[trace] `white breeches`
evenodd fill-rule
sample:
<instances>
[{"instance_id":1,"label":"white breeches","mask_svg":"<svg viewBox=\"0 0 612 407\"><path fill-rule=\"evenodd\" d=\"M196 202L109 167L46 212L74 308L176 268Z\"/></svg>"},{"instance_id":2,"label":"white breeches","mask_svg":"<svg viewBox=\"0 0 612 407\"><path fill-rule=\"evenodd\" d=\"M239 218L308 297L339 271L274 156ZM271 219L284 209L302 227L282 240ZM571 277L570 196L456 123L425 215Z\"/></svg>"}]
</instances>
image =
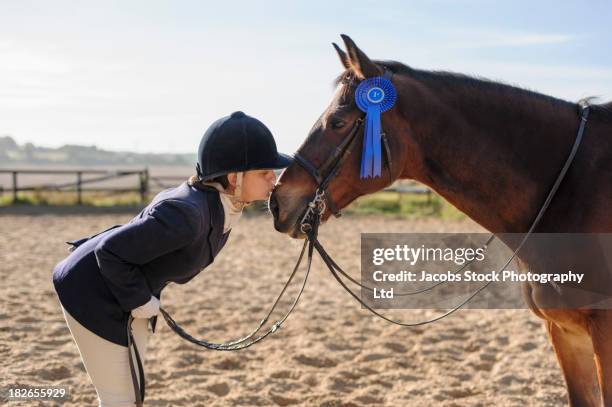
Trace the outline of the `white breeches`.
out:
<instances>
[{"instance_id":1,"label":"white breeches","mask_svg":"<svg viewBox=\"0 0 612 407\"><path fill-rule=\"evenodd\" d=\"M128 348L109 341L88 330L77 321L62 307L66 321L78 348L84 365L89 377L95 388L99 399L99 407L131 407L135 405L135 394L128 361ZM133 336L143 364L145 364L147 343L150 333L147 319L135 319L132 324ZM136 360L132 349L133 360Z\"/></svg>"}]
</instances>

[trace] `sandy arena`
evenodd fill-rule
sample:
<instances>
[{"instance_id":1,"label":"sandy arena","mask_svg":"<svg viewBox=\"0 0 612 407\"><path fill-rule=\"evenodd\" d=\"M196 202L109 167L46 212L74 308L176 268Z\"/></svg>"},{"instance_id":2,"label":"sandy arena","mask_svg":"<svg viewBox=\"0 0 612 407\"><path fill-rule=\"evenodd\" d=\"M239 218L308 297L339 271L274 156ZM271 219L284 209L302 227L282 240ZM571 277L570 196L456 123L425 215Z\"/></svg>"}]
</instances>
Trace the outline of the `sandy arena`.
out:
<instances>
[{"instance_id":1,"label":"sandy arena","mask_svg":"<svg viewBox=\"0 0 612 407\"><path fill-rule=\"evenodd\" d=\"M433 406L560 406L566 402L562 376L541 321L528 310L462 310L438 323L418 328L400 328L374 318L343 292L317 258L302 300L280 331L250 349L232 353L207 351L178 338L160 319L150 344L145 367L147 378L147 406ZM90 215L0 215L0 273L2 277L0 319L1 386L28 385L68 385L71 398L61 406L97 405L97 398L63 318L51 280L52 267L68 253L66 240L87 236L131 218L130 214ZM249 332L265 313L287 278L302 244L274 231L270 216L242 217L216 261L186 286L171 285L163 292L162 305L193 335L215 341L229 340ZM360 232L483 231L471 221L446 222L435 220L411 221L391 218L346 216L322 226L321 241L343 267L359 278ZM415 321L436 315L433 310L392 311L391 315ZM14 402L10 405L52 405L48 402L27 403Z\"/></svg>"}]
</instances>

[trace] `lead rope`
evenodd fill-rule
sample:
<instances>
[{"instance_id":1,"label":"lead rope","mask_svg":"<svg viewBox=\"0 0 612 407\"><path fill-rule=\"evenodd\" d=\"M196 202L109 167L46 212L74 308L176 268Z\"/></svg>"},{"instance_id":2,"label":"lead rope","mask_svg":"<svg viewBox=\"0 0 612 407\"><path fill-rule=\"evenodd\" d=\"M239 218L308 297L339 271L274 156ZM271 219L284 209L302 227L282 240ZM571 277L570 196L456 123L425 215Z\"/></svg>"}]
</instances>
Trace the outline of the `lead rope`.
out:
<instances>
[{"instance_id":1,"label":"lead rope","mask_svg":"<svg viewBox=\"0 0 612 407\"><path fill-rule=\"evenodd\" d=\"M216 343L201 339L197 339L185 331L169 314L166 310L160 307L160 312L168 325L175 333L184 339L192 343L206 348L211 350L222 351L234 351L247 348L262 340L279 329L295 308L303 292L311 269L314 246L313 242L309 240L305 240L297 262L290 276L268 312L260 322L256 328L247 335L241 338L231 341L223 343ZM297 272L301 263L307 246L308 246L308 258L307 267L301 287L289 310L264 333L259 336L252 339L261 329L266 323L277 306ZM135 394L136 407L142 407L145 396L145 387L144 368L133 337L131 325L134 318L130 315L128 319L127 329L128 345L128 356L131 376ZM134 365L137 364L141 385L139 385ZM132 346L136 357L136 364L133 360L131 350Z\"/></svg>"},{"instance_id":2,"label":"lead rope","mask_svg":"<svg viewBox=\"0 0 612 407\"><path fill-rule=\"evenodd\" d=\"M135 394L135 403L137 407L142 407L145 396L145 378L143 365L136 344L134 340L131 326L134 319L130 314L128 318L127 326L128 356L129 364L133 386ZM138 369L138 374L139 380L137 379L131 349L133 347Z\"/></svg>"},{"instance_id":3,"label":"lead rope","mask_svg":"<svg viewBox=\"0 0 612 407\"><path fill-rule=\"evenodd\" d=\"M170 328L181 337L196 345L204 347L211 350L224 351L233 351L247 348L262 340L269 335L277 331L295 308L304 290L309 275L314 247L312 242L306 240L303 246L297 263L287 282L265 317L261 321L257 327L248 335L239 339L222 343L216 343L205 340L197 339L190 335L181 327L176 322L164 309L160 308L161 313ZM254 339L251 339L263 326L269 319L296 273L302 260L307 244L308 246L308 259L307 268L300 290L288 311L264 333Z\"/></svg>"}]
</instances>

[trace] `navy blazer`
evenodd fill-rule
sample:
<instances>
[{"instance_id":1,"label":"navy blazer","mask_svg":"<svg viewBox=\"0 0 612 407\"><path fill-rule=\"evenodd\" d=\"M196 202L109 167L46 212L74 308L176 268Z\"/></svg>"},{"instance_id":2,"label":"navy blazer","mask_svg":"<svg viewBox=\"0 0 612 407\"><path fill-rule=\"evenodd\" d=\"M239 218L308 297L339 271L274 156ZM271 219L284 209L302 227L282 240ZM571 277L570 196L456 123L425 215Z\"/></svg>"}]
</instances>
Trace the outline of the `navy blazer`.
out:
<instances>
[{"instance_id":1,"label":"navy blazer","mask_svg":"<svg viewBox=\"0 0 612 407\"><path fill-rule=\"evenodd\" d=\"M92 332L116 344L127 346L127 321L131 310L148 302L152 294L160 299L162 288L171 281L182 285L197 275L204 268L213 262L215 257L225 244L230 232L223 234L224 212L218 192L213 189L196 189L185 182L177 187L164 190L156 195L152 202L127 224L114 226L96 235L70 242L75 248L71 254L56 265L53 271L53 282L60 301L69 314Z\"/></svg>"}]
</instances>

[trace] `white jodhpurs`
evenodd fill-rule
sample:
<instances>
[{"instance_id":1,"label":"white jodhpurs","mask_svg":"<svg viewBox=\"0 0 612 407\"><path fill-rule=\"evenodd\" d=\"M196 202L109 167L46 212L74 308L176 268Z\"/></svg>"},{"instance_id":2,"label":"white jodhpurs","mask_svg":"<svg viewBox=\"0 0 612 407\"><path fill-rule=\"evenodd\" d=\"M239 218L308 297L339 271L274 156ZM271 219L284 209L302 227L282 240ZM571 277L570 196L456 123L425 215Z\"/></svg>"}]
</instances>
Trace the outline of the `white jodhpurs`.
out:
<instances>
[{"instance_id":1,"label":"white jodhpurs","mask_svg":"<svg viewBox=\"0 0 612 407\"><path fill-rule=\"evenodd\" d=\"M135 403L135 393L128 360L128 348L109 341L88 330L77 321L62 307L63 312L69 328L79 350L83 363L91 381L95 388L98 396L99 407L133 407ZM147 343L150 333L147 319L135 319L132 324L133 336L143 364L145 364ZM133 360L136 360L132 349Z\"/></svg>"}]
</instances>

